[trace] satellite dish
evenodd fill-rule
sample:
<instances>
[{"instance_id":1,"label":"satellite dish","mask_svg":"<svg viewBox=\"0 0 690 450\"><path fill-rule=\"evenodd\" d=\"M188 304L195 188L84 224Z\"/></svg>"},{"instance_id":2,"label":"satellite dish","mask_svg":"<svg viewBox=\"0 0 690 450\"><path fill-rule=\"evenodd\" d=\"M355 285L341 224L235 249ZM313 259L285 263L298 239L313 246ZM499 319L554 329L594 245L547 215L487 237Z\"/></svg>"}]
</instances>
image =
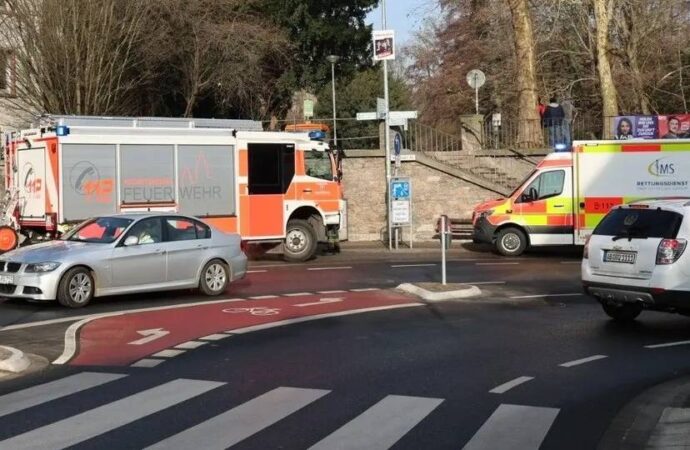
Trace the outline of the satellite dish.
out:
<instances>
[{"instance_id":1,"label":"satellite dish","mask_svg":"<svg viewBox=\"0 0 690 450\"><path fill-rule=\"evenodd\" d=\"M474 70L469 71L466 77L467 82L470 87L474 89L478 89L484 85L486 81L486 76L482 71L477 69L472 69Z\"/></svg>"}]
</instances>

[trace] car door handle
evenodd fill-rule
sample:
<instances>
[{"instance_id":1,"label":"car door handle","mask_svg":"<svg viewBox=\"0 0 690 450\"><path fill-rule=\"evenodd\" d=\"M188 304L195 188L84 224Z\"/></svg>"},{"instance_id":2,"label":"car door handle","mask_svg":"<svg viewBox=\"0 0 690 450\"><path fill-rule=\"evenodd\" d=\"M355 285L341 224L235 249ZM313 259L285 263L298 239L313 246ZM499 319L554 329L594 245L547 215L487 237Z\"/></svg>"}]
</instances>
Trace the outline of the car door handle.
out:
<instances>
[{"instance_id":1,"label":"car door handle","mask_svg":"<svg viewBox=\"0 0 690 450\"><path fill-rule=\"evenodd\" d=\"M312 189L303 189L302 192L307 193L311 193L312 191Z\"/></svg>"},{"instance_id":2,"label":"car door handle","mask_svg":"<svg viewBox=\"0 0 690 450\"><path fill-rule=\"evenodd\" d=\"M202 250L206 250L210 247L202 245L197 245L196 248Z\"/></svg>"},{"instance_id":3,"label":"car door handle","mask_svg":"<svg viewBox=\"0 0 690 450\"><path fill-rule=\"evenodd\" d=\"M162 249L157 249L156 248L155 253L162 254L166 254L167 252L166 250Z\"/></svg>"},{"instance_id":4,"label":"car door handle","mask_svg":"<svg viewBox=\"0 0 690 450\"><path fill-rule=\"evenodd\" d=\"M554 208L562 208L566 205L553 205Z\"/></svg>"}]
</instances>

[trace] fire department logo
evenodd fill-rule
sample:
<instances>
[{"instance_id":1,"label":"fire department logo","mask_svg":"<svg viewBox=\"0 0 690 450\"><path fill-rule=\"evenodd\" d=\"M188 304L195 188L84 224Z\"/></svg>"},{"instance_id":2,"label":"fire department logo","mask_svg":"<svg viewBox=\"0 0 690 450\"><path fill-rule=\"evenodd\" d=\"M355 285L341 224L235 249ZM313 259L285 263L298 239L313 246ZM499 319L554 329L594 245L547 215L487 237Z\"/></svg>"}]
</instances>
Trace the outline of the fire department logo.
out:
<instances>
[{"instance_id":1,"label":"fire department logo","mask_svg":"<svg viewBox=\"0 0 690 450\"><path fill-rule=\"evenodd\" d=\"M70 176L69 178L72 189L79 194L84 196L93 194L94 187L99 185L100 179L100 174L97 168L91 163L87 161L81 161L73 166L70 172Z\"/></svg>"}]
</instances>

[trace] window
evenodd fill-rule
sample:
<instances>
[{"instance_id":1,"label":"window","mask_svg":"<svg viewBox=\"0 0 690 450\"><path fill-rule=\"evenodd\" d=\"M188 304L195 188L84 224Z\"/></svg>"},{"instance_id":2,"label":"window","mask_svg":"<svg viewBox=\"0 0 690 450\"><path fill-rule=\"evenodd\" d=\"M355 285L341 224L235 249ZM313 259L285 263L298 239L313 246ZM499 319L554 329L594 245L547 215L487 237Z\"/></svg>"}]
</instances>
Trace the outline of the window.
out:
<instances>
[{"instance_id":1,"label":"window","mask_svg":"<svg viewBox=\"0 0 690 450\"><path fill-rule=\"evenodd\" d=\"M536 198L531 199L527 201L543 200L560 195L562 193L565 177L565 171L561 170L553 171L543 173L538 177L523 191L522 196L529 195L530 191L535 190L537 194Z\"/></svg>"},{"instance_id":2,"label":"window","mask_svg":"<svg viewBox=\"0 0 690 450\"><path fill-rule=\"evenodd\" d=\"M190 220L182 218L173 218L165 220L167 235L167 241L174 241L197 240L197 224Z\"/></svg>"},{"instance_id":3,"label":"window","mask_svg":"<svg viewBox=\"0 0 690 450\"><path fill-rule=\"evenodd\" d=\"M654 209L624 208L616 208L609 212L594 230L593 235L653 238L675 239L679 230L683 217L681 214L670 211Z\"/></svg>"},{"instance_id":4,"label":"window","mask_svg":"<svg viewBox=\"0 0 690 450\"><path fill-rule=\"evenodd\" d=\"M248 187L250 195L271 194L282 194L286 192L294 176L295 162L295 148L294 144L249 144L248 147Z\"/></svg>"},{"instance_id":5,"label":"window","mask_svg":"<svg viewBox=\"0 0 690 450\"><path fill-rule=\"evenodd\" d=\"M195 223L195 224L197 236L197 239L210 239L211 237L211 228L206 225L202 223L198 222Z\"/></svg>"},{"instance_id":6,"label":"window","mask_svg":"<svg viewBox=\"0 0 690 450\"><path fill-rule=\"evenodd\" d=\"M143 245L163 242L162 235L161 219L157 218L151 218L142 220L134 225L128 234L130 236L136 236L139 240L138 244Z\"/></svg>"},{"instance_id":7,"label":"window","mask_svg":"<svg viewBox=\"0 0 690 450\"><path fill-rule=\"evenodd\" d=\"M132 220L128 219L113 217L103 217L89 220L81 224L64 236L62 240L82 242L99 243L112 243L117 239L132 222Z\"/></svg>"},{"instance_id":8,"label":"window","mask_svg":"<svg viewBox=\"0 0 690 450\"><path fill-rule=\"evenodd\" d=\"M329 154L314 150L309 152L305 152L305 171L307 176L323 179L324 180L333 181L333 175L331 161Z\"/></svg>"}]
</instances>

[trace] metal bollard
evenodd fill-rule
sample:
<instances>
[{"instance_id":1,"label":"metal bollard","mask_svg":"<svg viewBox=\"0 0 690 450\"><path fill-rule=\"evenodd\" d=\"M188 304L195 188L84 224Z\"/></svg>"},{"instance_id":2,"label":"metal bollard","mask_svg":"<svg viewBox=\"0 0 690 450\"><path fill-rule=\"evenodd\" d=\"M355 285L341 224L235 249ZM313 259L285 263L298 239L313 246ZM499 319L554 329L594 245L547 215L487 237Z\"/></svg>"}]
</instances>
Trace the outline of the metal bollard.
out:
<instances>
[{"instance_id":1,"label":"metal bollard","mask_svg":"<svg viewBox=\"0 0 690 450\"><path fill-rule=\"evenodd\" d=\"M442 285L446 285L446 253L447 249L446 246L446 242L447 236L446 235L447 231L446 220L447 219L445 215L441 215L441 231L440 229L441 236L442 258Z\"/></svg>"}]
</instances>

